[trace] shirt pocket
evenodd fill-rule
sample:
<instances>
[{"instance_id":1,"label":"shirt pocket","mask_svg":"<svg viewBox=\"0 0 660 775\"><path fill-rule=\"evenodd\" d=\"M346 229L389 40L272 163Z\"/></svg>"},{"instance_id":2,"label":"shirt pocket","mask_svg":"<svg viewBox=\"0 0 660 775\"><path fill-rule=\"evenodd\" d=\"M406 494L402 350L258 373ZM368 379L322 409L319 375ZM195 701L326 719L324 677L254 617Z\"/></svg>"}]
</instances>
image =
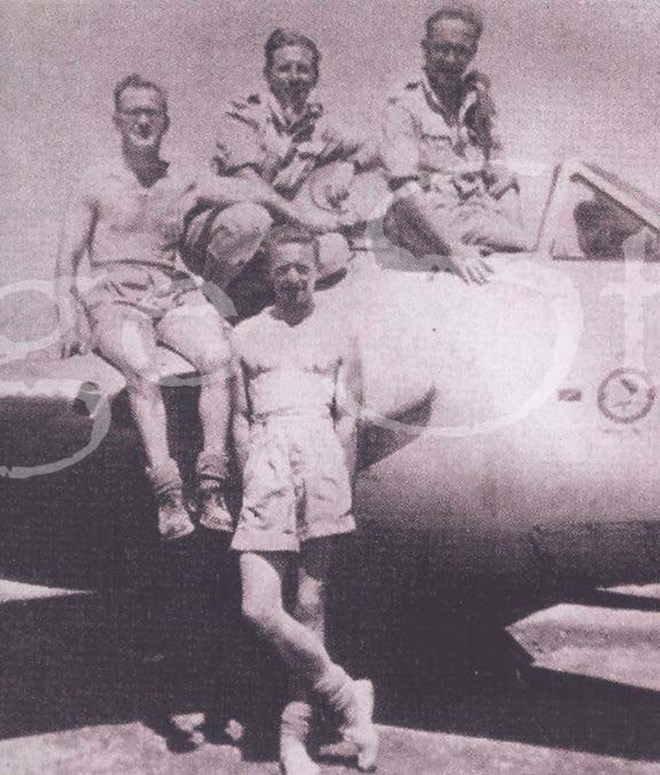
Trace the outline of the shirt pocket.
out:
<instances>
[{"instance_id":1,"label":"shirt pocket","mask_svg":"<svg viewBox=\"0 0 660 775\"><path fill-rule=\"evenodd\" d=\"M420 161L422 167L433 171L441 171L453 167L456 161L457 154L454 148L457 130L452 130L439 115L432 114L421 118L417 127L419 135L420 151Z\"/></svg>"},{"instance_id":2,"label":"shirt pocket","mask_svg":"<svg viewBox=\"0 0 660 775\"><path fill-rule=\"evenodd\" d=\"M437 142L452 144L454 137L457 133L457 129L452 129L439 114L430 113L425 115L418 117L418 130L422 139Z\"/></svg>"}]
</instances>

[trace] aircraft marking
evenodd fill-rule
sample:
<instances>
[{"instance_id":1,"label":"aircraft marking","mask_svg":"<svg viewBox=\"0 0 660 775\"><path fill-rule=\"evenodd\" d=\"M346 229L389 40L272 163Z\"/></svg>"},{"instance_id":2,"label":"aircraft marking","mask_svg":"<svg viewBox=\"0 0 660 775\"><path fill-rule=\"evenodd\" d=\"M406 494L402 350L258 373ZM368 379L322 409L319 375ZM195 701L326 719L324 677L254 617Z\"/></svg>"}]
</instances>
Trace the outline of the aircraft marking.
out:
<instances>
[{"instance_id":1,"label":"aircraft marking","mask_svg":"<svg viewBox=\"0 0 660 775\"><path fill-rule=\"evenodd\" d=\"M645 417L650 411L656 399L656 390L646 373L640 370L631 368L618 368L611 372L601 383L598 390L598 406L600 410L607 418L616 423L627 424L633 423Z\"/></svg>"}]
</instances>

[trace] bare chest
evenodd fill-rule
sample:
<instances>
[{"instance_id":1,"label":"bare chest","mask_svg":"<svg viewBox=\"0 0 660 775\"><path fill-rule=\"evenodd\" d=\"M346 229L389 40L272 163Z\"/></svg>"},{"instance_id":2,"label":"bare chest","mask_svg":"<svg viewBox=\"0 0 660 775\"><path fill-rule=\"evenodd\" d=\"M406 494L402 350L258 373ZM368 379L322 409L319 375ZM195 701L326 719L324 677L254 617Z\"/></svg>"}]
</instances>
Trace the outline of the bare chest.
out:
<instances>
[{"instance_id":1,"label":"bare chest","mask_svg":"<svg viewBox=\"0 0 660 775\"><path fill-rule=\"evenodd\" d=\"M163 179L148 188L141 185L137 180L133 181L113 178L106 185L98 198L98 223L110 232L126 236L147 234L170 241L178 238L182 230L184 216L193 203L192 187Z\"/></svg>"}]
</instances>

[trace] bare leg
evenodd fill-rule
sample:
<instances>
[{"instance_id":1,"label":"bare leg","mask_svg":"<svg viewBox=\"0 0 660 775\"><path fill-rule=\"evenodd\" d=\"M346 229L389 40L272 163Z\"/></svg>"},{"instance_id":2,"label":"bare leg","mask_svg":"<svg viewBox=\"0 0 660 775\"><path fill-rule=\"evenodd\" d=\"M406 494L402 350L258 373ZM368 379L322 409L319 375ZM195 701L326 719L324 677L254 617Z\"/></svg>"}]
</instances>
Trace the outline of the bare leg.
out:
<instances>
[{"instance_id":1,"label":"bare leg","mask_svg":"<svg viewBox=\"0 0 660 775\"><path fill-rule=\"evenodd\" d=\"M283 605L282 584L286 568L293 558L285 553L259 553L246 552L241 555L240 564L243 592L243 614L257 629L263 637L273 645L292 672L309 685L317 684L334 666L324 646L316 635L286 612Z\"/></svg>"},{"instance_id":2,"label":"bare leg","mask_svg":"<svg viewBox=\"0 0 660 775\"><path fill-rule=\"evenodd\" d=\"M194 527L183 504L182 483L177 464L170 456L167 437L166 414L160 388L156 360L156 336L152 322L148 317L134 310L114 305L98 312L95 334L96 347L105 358L123 373L127 382L127 391L133 416L142 439L149 465L147 473L151 481L158 506L159 532L164 539L171 540L184 537L193 531Z\"/></svg>"},{"instance_id":3,"label":"bare leg","mask_svg":"<svg viewBox=\"0 0 660 775\"><path fill-rule=\"evenodd\" d=\"M293 674L308 685L335 710L341 714L344 720L341 730L345 738L355 743L358 748L358 765L365 770L374 767L377 749L377 736L371 720L373 708L373 691L370 682L354 682L339 665L334 664L318 635L289 615L283 607L282 583L290 558L284 553L261 554L246 552L241 555L240 565L243 590L243 614L277 650Z\"/></svg>"},{"instance_id":4,"label":"bare leg","mask_svg":"<svg viewBox=\"0 0 660 775\"><path fill-rule=\"evenodd\" d=\"M247 553L241 555L241 573L243 585L243 610L245 615L256 627L262 636L276 648L290 669L291 679L296 681L300 693L305 694L309 682L314 683L327 673L332 665L329 657L317 635L289 615L284 609L282 595L282 584L288 565L294 558L290 555L279 553L259 554ZM311 719L311 708L308 703L295 701L287 704L282 714L280 730L280 766L285 775L316 775L319 770L307 753L306 745Z\"/></svg>"},{"instance_id":5,"label":"bare leg","mask_svg":"<svg viewBox=\"0 0 660 775\"><path fill-rule=\"evenodd\" d=\"M133 415L143 440L150 467L154 469L167 464L170 459L166 430L166 419L165 410L158 385L153 383L149 380L139 380L134 383L128 383L127 389Z\"/></svg>"},{"instance_id":6,"label":"bare leg","mask_svg":"<svg viewBox=\"0 0 660 775\"><path fill-rule=\"evenodd\" d=\"M166 416L155 367L156 357L156 335L151 320L144 315L136 314L122 315L121 307L113 306L106 312L101 313L95 331L95 344L101 355L120 371L127 380L127 391L133 415L144 445L149 464L153 469L170 463L166 429Z\"/></svg>"},{"instance_id":7,"label":"bare leg","mask_svg":"<svg viewBox=\"0 0 660 775\"><path fill-rule=\"evenodd\" d=\"M331 538L323 538L310 541L304 544L301 556L301 562L298 572L298 579L295 618L309 630L316 635L320 643L325 644L325 597L327 576L329 569L333 543ZM280 735L280 762L284 772L299 773L317 773L319 768L308 755L308 743L311 730L313 712L310 696L309 687L295 674L291 674L289 684L289 702L283 711Z\"/></svg>"},{"instance_id":8,"label":"bare leg","mask_svg":"<svg viewBox=\"0 0 660 775\"><path fill-rule=\"evenodd\" d=\"M179 353L195 367L201 378L199 410L204 436L204 452L225 458L230 416L230 395L229 386L231 359L229 326L220 317L210 304L204 302L197 304L184 305L169 312L160 322L157 329L159 340Z\"/></svg>"},{"instance_id":9,"label":"bare leg","mask_svg":"<svg viewBox=\"0 0 660 775\"><path fill-rule=\"evenodd\" d=\"M230 418L231 357L230 328L211 305L198 295L192 301L170 311L160 322L157 329L160 341L177 351L193 365L199 374L200 380L199 412L203 431L203 449L197 460L197 480L196 509L200 523L210 530L228 532L233 531L233 521L224 501L224 486L227 475L227 459L226 450Z\"/></svg>"},{"instance_id":10,"label":"bare leg","mask_svg":"<svg viewBox=\"0 0 660 775\"><path fill-rule=\"evenodd\" d=\"M294 615L295 619L316 635L321 644L325 644L325 602L327 577L331 560L333 543L331 538L322 538L309 541L303 545L301 556L301 562L298 572L298 583ZM308 687L292 674L291 683L291 699L308 700Z\"/></svg>"}]
</instances>

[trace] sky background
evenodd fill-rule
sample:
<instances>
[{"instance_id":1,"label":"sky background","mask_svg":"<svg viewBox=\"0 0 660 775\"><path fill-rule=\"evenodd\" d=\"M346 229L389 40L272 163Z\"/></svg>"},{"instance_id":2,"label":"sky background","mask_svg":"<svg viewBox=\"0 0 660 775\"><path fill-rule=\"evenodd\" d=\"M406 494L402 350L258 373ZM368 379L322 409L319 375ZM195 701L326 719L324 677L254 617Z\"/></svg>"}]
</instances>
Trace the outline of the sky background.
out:
<instances>
[{"instance_id":1,"label":"sky background","mask_svg":"<svg viewBox=\"0 0 660 775\"><path fill-rule=\"evenodd\" d=\"M421 60L419 46L424 18L439 5L433 2L404 3L399 0L289 0L236 0L229 2L202 0L51 0L47 2L0 0L0 117L4 146L0 164L3 182L0 227L0 283L52 276L61 214L78 173L100 156L108 156L117 145L111 122L113 84L133 70L164 84L169 91L172 126L166 145L166 154L206 162L210 155L216 121L224 100L260 87L263 42L275 26L295 26L318 41L323 57L319 97L350 124L372 130L378 127L381 105L390 88L415 76ZM660 193L660 7L658 0L524 0L498 1L476 3L485 11L486 27L475 66L491 75L507 149L523 172L523 202L532 233L538 222L554 164L571 155L595 161L655 195Z\"/></svg>"}]
</instances>

